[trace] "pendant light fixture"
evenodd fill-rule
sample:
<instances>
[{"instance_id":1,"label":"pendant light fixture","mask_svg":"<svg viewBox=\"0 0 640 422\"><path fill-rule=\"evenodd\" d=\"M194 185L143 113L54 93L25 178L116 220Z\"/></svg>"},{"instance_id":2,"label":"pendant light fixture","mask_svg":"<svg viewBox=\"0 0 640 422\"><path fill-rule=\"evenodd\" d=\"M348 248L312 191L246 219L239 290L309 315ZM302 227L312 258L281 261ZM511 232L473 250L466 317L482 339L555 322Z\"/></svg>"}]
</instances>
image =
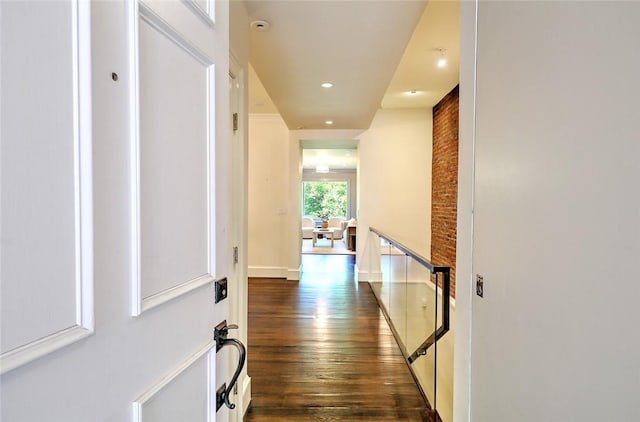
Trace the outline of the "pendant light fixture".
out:
<instances>
[{"instance_id":1,"label":"pendant light fixture","mask_svg":"<svg viewBox=\"0 0 640 422\"><path fill-rule=\"evenodd\" d=\"M447 58L446 60L445 55L446 49L438 49L440 53L440 56L437 62L437 66L438 68L442 68L446 67L447 63Z\"/></svg>"}]
</instances>

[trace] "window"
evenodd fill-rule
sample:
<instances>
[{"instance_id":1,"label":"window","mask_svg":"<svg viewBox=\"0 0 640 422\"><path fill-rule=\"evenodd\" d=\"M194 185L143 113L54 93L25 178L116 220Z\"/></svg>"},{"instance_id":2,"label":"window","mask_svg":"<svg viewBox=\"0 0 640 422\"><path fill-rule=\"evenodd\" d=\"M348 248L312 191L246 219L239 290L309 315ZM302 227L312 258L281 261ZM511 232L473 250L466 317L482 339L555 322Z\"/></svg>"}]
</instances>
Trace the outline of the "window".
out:
<instances>
[{"instance_id":1,"label":"window","mask_svg":"<svg viewBox=\"0 0 640 422\"><path fill-rule=\"evenodd\" d=\"M318 219L326 219L333 217L347 218L348 200L348 183L345 181L305 181L303 184L303 216L309 216Z\"/></svg>"}]
</instances>

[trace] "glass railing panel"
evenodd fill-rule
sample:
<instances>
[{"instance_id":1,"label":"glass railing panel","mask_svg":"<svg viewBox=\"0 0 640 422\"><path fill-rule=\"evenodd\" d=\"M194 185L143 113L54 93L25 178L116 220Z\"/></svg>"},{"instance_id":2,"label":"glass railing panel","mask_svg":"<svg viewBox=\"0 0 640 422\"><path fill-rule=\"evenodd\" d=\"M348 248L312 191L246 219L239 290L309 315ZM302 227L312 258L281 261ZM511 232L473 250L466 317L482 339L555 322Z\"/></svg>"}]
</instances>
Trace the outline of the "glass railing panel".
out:
<instances>
[{"instance_id":1,"label":"glass railing panel","mask_svg":"<svg viewBox=\"0 0 640 422\"><path fill-rule=\"evenodd\" d=\"M391 245L387 242L376 235L376 236L372 238L373 246L371 250L373 254L371 261L373 265L377 265L378 270L371 272L372 283L370 283L372 288L378 299L380 305L384 312L388 315L390 311L390 290L388 287L390 280L391 274L389 269L390 265L390 253Z\"/></svg>"},{"instance_id":2,"label":"glass railing panel","mask_svg":"<svg viewBox=\"0 0 640 422\"><path fill-rule=\"evenodd\" d=\"M453 327L454 319L454 310L452 306L449 306L449 332L436 342L435 346L437 355L435 370L435 382L437 386L437 402L435 407L444 422L449 422L453 421L453 375L454 341ZM437 326L440 327L443 323L442 301L443 301L442 279L443 275L439 272L438 277L438 301Z\"/></svg>"},{"instance_id":3,"label":"glass railing panel","mask_svg":"<svg viewBox=\"0 0 640 422\"><path fill-rule=\"evenodd\" d=\"M408 352L407 347L407 287L406 283L407 271L407 257L401 250L392 245L389 249L389 282L386 284L389 291L389 304L388 313L396 333L398 342L405 354Z\"/></svg>"},{"instance_id":4,"label":"glass railing panel","mask_svg":"<svg viewBox=\"0 0 640 422\"><path fill-rule=\"evenodd\" d=\"M453 345L453 335L447 332L452 328L450 318L453 314L453 310L448 304L449 293L443 294L442 287L448 285L449 275L449 268L435 266L425 258L386 235L370 228L370 240L371 286L412 371L432 409L436 409L444 422L452 421Z\"/></svg>"},{"instance_id":5,"label":"glass railing panel","mask_svg":"<svg viewBox=\"0 0 640 422\"><path fill-rule=\"evenodd\" d=\"M413 334L411 346L412 351L419 347L428 336L435 331L439 313L439 308L436 304L435 275L430 273L425 267L414 261L412 265L414 282L410 282L411 290L416 298L416 306L410 309L410 330ZM430 347L425 355L414 361L411 365L415 375L432 408L437 409L437 391L436 386L437 374L436 370L437 356L437 342Z\"/></svg>"},{"instance_id":6,"label":"glass railing panel","mask_svg":"<svg viewBox=\"0 0 640 422\"><path fill-rule=\"evenodd\" d=\"M383 294L382 289L384 281L384 272L383 268L384 264L384 256L386 256L383 252L384 247L383 243L386 243L376 234L370 231L368 240L369 260L369 283L379 302L382 302L382 296ZM388 248L388 243L386 247Z\"/></svg>"},{"instance_id":7,"label":"glass railing panel","mask_svg":"<svg viewBox=\"0 0 640 422\"><path fill-rule=\"evenodd\" d=\"M431 277L430 271L412 258L407 258L407 295L408 299L407 304L407 348L412 352L418 348L429 334L433 331L434 319L433 311L435 306L432 290L428 288L428 284Z\"/></svg>"}]
</instances>

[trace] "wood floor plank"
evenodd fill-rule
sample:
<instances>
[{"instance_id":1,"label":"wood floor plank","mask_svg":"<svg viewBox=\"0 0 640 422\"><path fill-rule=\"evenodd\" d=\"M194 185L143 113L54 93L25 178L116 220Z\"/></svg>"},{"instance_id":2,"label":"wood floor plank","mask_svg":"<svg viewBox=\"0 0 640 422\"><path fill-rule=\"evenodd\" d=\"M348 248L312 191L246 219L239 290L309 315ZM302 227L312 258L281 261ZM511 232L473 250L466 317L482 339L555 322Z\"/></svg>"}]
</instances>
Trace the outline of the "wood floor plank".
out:
<instances>
[{"instance_id":1,"label":"wood floor plank","mask_svg":"<svg viewBox=\"0 0 640 422\"><path fill-rule=\"evenodd\" d=\"M353 256L338 256L304 255L303 260L304 273L299 282L269 279L249 279L248 372L252 379L252 402L244 420L249 422L292 421L429 421L430 417L424 401L405 363L404 359L368 285L353 281Z\"/></svg>"}]
</instances>

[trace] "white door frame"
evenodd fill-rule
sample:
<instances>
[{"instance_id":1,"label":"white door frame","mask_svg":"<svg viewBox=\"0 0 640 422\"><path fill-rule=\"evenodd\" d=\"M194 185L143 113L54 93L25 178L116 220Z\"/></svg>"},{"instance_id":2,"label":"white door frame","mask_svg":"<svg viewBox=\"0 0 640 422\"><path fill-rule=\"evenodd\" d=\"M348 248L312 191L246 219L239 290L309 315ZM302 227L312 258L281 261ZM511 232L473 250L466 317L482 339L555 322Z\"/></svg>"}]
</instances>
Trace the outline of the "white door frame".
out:
<instances>
[{"instance_id":1,"label":"white door frame","mask_svg":"<svg viewBox=\"0 0 640 422\"><path fill-rule=\"evenodd\" d=\"M233 334L247 346L248 320L247 247L247 239L248 167L247 163L248 151L248 130L247 125L248 117L246 105L247 82L246 69L242 68L232 51L230 51L229 85L230 103L230 113L231 171L231 188L230 243L231 258L229 275L230 321L238 325L238 330ZM249 405L251 398L251 379L247 373L247 364L238 379L236 400L239 411L232 413L232 420L241 421ZM238 129L234 131L234 119Z\"/></svg>"}]
</instances>

